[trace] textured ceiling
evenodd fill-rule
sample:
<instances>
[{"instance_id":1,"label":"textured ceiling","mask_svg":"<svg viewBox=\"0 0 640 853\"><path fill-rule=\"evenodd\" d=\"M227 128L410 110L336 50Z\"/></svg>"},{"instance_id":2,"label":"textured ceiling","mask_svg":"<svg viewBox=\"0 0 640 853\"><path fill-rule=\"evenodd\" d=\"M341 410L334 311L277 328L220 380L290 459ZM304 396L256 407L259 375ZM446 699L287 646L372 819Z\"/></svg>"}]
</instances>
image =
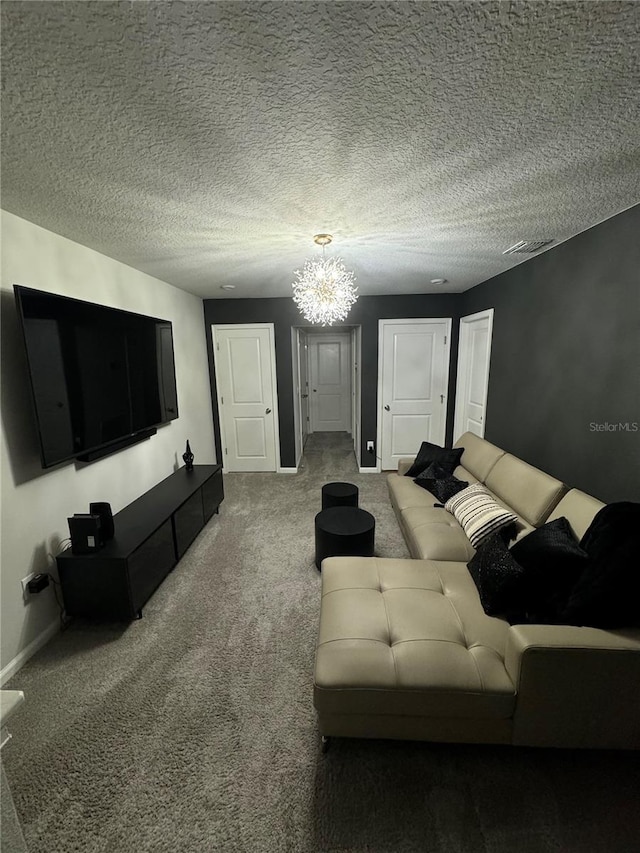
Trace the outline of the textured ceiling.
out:
<instances>
[{"instance_id":1,"label":"textured ceiling","mask_svg":"<svg viewBox=\"0 0 640 853\"><path fill-rule=\"evenodd\" d=\"M355 271L361 294L461 291L516 264L522 257L504 257L501 252L520 239L565 239L640 201L640 5L632 2L328 2L2 2L2 204L7 210L203 297L290 296L293 270L316 251L310 238L321 230L335 234L333 250ZM435 277L450 280L444 288L428 284ZM222 284L237 285L231 294L220 289Z\"/></svg>"}]
</instances>

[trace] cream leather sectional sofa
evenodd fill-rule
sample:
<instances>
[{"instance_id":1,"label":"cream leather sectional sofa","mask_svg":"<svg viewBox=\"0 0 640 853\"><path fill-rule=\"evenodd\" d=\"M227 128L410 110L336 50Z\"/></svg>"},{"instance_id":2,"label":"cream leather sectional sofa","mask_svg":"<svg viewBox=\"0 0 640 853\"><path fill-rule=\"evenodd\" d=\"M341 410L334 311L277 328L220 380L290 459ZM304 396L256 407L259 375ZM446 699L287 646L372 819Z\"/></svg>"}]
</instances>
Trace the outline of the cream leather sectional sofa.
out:
<instances>
[{"instance_id":1,"label":"cream leather sectional sofa","mask_svg":"<svg viewBox=\"0 0 640 853\"><path fill-rule=\"evenodd\" d=\"M391 500L413 559L338 557L326 559L322 566L322 599L314 683L314 700L322 737L339 736L566 747L640 749L640 629L610 630L559 625L510 625L504 620L486 615L466 564L475 553L459 524L444 508L434 506L437 499L403 475L413 460L404 460L387 479ZM465 447L456 476L469 482L483 481L499 502L515 511L521 520L519 536L552 519L565 515L579 540L602 504L468 432L454 446Z\"/></svg>"}]
</instances>

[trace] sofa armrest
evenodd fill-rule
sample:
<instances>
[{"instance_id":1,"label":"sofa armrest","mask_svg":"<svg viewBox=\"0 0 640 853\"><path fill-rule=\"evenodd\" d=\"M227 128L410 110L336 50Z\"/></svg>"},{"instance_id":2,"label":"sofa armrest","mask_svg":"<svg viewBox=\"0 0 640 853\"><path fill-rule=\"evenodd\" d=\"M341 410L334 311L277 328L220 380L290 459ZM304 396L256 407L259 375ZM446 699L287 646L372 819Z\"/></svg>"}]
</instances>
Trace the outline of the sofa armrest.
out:
<instances>
[{"instance_id":1,"label":"sofa armrest","mask_svg":"<svg viewBox=\"0 0 640 853\"><path fill-rule=\"evenodd\" d=\"M505 666L516 688L517 695L513 732L514 745L640 749L640 630L612 631L572 626L518 625L510 627L505 652Z\"/></svg>"},{"instance_id":2,"label":"sofa armrest","mask_svg":"<svg viewBox=\"0 0 640 853\"><path fill-rule=\"evenodd\" d=\"M413 464L416 458L400 458L398 461L398 468L397 473L402 476L406 474L406 473Z\"/></svg>"}]
</instances>

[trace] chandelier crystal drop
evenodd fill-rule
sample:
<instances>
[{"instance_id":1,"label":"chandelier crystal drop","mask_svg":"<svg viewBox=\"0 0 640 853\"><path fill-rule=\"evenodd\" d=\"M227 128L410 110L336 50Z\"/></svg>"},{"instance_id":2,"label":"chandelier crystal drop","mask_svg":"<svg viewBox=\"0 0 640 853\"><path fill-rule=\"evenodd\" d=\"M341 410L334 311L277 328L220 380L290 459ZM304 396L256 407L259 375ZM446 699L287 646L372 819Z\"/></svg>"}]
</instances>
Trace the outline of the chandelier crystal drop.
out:
<instances>
[{"instance_id":1,"label":"chandelier crystal drop","mask_svg":"<svg viewBox=\"0 0 640 853\"><path fill-rule=\"evenodd\" d=\"M322 234L314 236L314 241L323 247L323 257L318 260L306 260L303 269L294 271L296 279L293 284L293 297L301 313L308 322L321 325L331 325L346 318L351 307L358 298L357 289L354 285L355 277L353 273L347 270L340 258L325 259L324 248L332 239L330 235Z\"/></svg>"}]
</instances>

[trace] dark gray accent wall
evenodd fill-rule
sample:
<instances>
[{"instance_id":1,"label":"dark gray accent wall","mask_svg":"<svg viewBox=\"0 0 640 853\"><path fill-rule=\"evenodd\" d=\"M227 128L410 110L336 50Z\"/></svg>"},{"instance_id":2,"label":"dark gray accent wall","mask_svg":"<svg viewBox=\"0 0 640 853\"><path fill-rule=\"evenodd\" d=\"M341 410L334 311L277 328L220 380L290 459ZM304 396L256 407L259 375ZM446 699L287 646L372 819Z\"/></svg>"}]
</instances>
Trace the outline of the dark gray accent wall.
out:
<instances>
[{"instance_id":1,"label":"dark gray accent wall","mask_svg":"<svg viewBox=\"0 0 640 853\"><path fill-rule=\"evenodd\" d=\"M376 440L377 423L378 339L378 320L400 318L452 318L451 367L449 381L449 406L447 422L447 440L451 439L457 348L457 297L453 294L440 295L362 296L355 304L346 322L350 325L360 325L362 329L362 354L361 363L362 397L361 415L362 429L362 467L376 467L375 457L366 451L366 440ZM285 467L295 467L295 437L294 432L291 327L307 325L292 299L286 298L266 299L224 299L203 301L208 349L210 358L210 374L217 459L222 458L214 371L212 367L214 357L210 327L217 324L261 322L274 324L279 415L281 464Z\"/></svg>"},{"instance_id":2,"label":"dark gray accent wall","mask_svg":"<svg viewBox=\"0 0 640 853\"><path fill-rule=\"evenodd\" d=\"M640 206L634 207L548 251L460 295L459 314L463 317L485 308L494 307L493 339L486 419L486 438L534 465L604 501L640 500Z\"/></svg>"}]
</instances>

